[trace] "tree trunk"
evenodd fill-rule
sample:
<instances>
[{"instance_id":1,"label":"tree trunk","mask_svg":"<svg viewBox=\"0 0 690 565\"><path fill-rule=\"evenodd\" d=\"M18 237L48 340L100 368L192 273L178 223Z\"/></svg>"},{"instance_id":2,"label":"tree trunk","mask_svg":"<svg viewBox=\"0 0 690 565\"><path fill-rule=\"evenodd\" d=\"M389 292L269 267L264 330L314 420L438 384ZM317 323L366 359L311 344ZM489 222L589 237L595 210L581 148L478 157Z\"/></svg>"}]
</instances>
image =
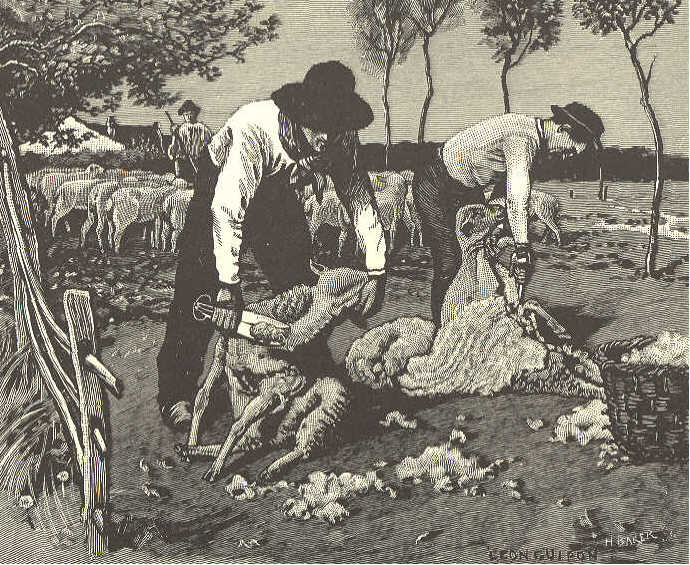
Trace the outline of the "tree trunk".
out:
<instances>
[{"instance_id":1,"label":"tree trunk","mask_svg":"<svg viewBox=\"0 0 690 565\"><path fill-rule=\"evenodd\" d=\"M391 134L390 111L390 107L388 97L388 92L390 84L390 78L392 67L392 61L388 61L386 66L383 89L383 97L382 95L384 109L385 125L386 138L385 149L385 169L389 170L389 162L391 146Z\"/></svg>"},{"instance_id":2,"label":"tree trunk","mask_svg":"<svg viewBox=\"0 0 690 565\"><path fill-rule=\"evenodd\" d=\"M504 63L501 74L501 82L503 94L504 106L504 113L510 113L510 106L508 86L507 81L507 77L509 69L510 69L511 59L510 55L506 55L504 59Z\"/></svg>"},{"instance_id":3,"label":"tree trunk","mask_svg":"<svg viewBox=\"0 0 690 565\"><path fill-rule=\"evenodd\" d=\"M425 34L423 44L423 50L425 58L425 67L427 82L427 94L422 108L418 136L418 143L423 143L425 135L425 127L428 111L434 92L431 70L431 63L429 49L430 36Z\"/></svg>"},{"instance_id":4,"label":"tree trunk","mask_svg":"<svg viewBox=\"0 0 690 565\"><path fill-rule=\"evenodd\" d=\"M652 202L648 246L645 261L645 273L651 276L655 270L655 264L658 247L658 230L660 214L660 207L662 196L664 180L663 171L663 141L659 124L653 108L650 102L649 91L649 80L651 73L647 78L641 65L635 48L628 48L636 73L641 91L641 103L652 128L655 146L656 160L656 175Z\"/></svg>"}]
</instances>

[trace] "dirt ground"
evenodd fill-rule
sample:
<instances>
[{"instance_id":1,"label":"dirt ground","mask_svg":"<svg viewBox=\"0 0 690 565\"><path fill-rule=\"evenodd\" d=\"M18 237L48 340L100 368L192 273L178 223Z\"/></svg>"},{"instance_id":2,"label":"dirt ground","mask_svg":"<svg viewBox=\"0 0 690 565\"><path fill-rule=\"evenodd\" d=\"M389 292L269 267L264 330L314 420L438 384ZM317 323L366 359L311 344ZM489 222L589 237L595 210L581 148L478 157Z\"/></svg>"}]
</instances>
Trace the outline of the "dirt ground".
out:
<instances>
[{"instance_id":1,"label":"dirt ground","mask_svg":"<svg viewBox=\"0 0 690 565\"><path fill-rule=\"evenodd\" d=\"M492 397L458 397L432 402L401 401L405 411L418 419L417 430L387 429L377 424L384 401L372 393L361 394L362 414L354 437L321 456L295 466L284 478L298 482L315 470L365 472L382 459L390 464L383 472L407 455L419 456L426 446L445 443L459 413L467 416L463 427L468 439L462 451L488 461L503 456L517 459L485 486L486 497L469 497L460 492L439 494L427 483L402 487L396 500L377 492L355 499L349 506L350 516L334 527L320 520L295 521L282 516L281 503L296 492L290 488L248 501L234 501L222 488L234 471L252 479L276 454L230 463L225 479L211 486L200 479L209 462L177 463L172 470L156 469L156 459L173 455L173 444L185 440L162 426L154 401L157 390L155 359L165 331L164 318L174 279L174 256L150 251L133 234L122 256L101 257L92 246L83 253L75 250L75 237L62 235L49 249L47 287L57 312L64 288L83 287L94 289L94 305L101 329L101 359L126 383L124 398L111 401L113 443L111 499L116 508L141 516L159 516L169 520L186 520L224 512L231 523L221 531L200 533L170 545L156 540L139 551L121 550L100 560L112 562L460 562L511 561L688 562L688 466L659 463L624 465L606 473L598 469L599 441L586 446L549 442L556 419L584 401L551 396L503 394ZM644 278L641 273L647 239L641 233L597 230L596 223L634 221L635 215L597 201L593 184L553 184L548 187L562 202L563 246L536 244L537 269L526 290L527 298L536 298L565 324L578 342L591 348L605 341L666 331L688 332L688 240L662 239L658 264L664 271L659 279ZM428 317L431 264L428 248L403 248L393 260L384 309L368 322L369 328L405 314ZM6 507L0 511L6 534L18 540L12 549L3 546L0 561L90 562L82 546L55 549L23 523L10 520ZM336 360L341 361L353 340L365 331L348 320L333 330L329 342ZM595 553L577 552L587 534L577 523L584 514L613 541ZM138 465L142 456L152 464L152 481L170 489L170 499L153 503L139 489L146 478ZM270 293L248 254L243 265L246 299L254 300ZM204 441L222 439L229 421L221 415L203 435ZM510 499L500 483L510 479L523 481L524 501ZM524 423L528 417L544 419L545 427L534 432ZM259 542L257 547L237 547L241 540ZM647 543L633 544L632 535L647 536ZM571 505L555 504L566 497Z\"/></svg>"}]
</instances>

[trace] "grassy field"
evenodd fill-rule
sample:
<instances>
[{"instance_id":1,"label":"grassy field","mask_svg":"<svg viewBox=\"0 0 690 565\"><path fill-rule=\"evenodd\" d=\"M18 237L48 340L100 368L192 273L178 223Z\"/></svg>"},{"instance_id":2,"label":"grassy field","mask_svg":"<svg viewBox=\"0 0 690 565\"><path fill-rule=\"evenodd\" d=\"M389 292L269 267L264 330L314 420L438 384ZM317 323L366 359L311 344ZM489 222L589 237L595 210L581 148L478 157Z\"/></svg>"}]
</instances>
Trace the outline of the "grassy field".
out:
<instances>
[{"instance_id":1,"label":"grassy field","mask_svg":"<svg viewBox=\"0 0 690 565\"><path fill-rule=\"evenodd\" d=\"M520 561L688 562L688 466L653 463L621 466L605 473L598 468L598 442L585 446L549 442L556 419L583 401L552 396L503 394L492 397L456 397L433 402L403 402L404 409L418 419L417 430L385 429L376 423L388 401L370 393L361 396L359 421L352 438L318 458L299 464L284 478L299 482L314 470L364 472L381 459L392 465L408 455L419 456L426 446L445 442L459 412L467 417L463 427L468 439L463 451L487 461L511 456L517 459L486 485L486 497L469 497L460 492L438 494L429 484L407 485L396 500L376 491L351 502L347 520L336 527L317 520L295 521L282 516L281 503L295 492L289 489L244 502L234 500L224 492L224 481L212 486L200 480L208 462L178 464L169 471L158 470L153 480L172 491L168 501L150 502L139 488L145 477L138 465L141 456L153 463L159 456L172 456L174 443L185 440L162 426L155 404L156 380L155 358L163 337L166 306L172 294L174 257L148 250L133 237L122 256L101 257L92 246L83 254L75 250L76 239L65 237L53 243L48 254L49 265L48 292L58 312L63 289L82 286L96 289L95 306L101 329L102 359L126 383L125 397L110 404L113 435L112 498L115 507L142 516L159 516L178 521L223 511L239 520L215 534L197 535L169 545L157 540L140 551L122 550L106 557L108 562L480 562L518 557ZM536 244L536 271L527 288L527 298L536 298L566 325L578 342L591 347L606 341L669 330L688 334L688 240L662 239L658 263L660 277L647 279L641 274L647 238L640 232L599 230L599 222L621 223L642 218L631 208L596 201L596 183L548 183L542 187L558 196L562 205L563 247ZM404 248L393 259L384 309L369 322L370 327L403 315L429 315L431 263L427 248ZM55 549L23 523L11 520L6 507L0 511L7 534L17 540L0 561L89 561L81 545ZM585 513L600 533L619 537L622 523L633 533L666 532L671 538L627 547L624 540L594 554L571 554L587 534L578 523ZM333 330L329 342L336 360L342 360L351 342L364 331L348 320ZM270 294L249 254L243 260L245 295L250 301ZM227 473L240 472L250 479L276 454L268 454L251 461L237 461ZM508 498L500 483L511 478L524 482L525 501ZM219 417L203 438L221 440L227 429L228 419ZM544 419L545 427L534 432L524 423L528 417ZM257 539L258 547L238 547L241 540ZM559 506L556 501L568 497L570 505Z\"/></svg>"}]
</instances>

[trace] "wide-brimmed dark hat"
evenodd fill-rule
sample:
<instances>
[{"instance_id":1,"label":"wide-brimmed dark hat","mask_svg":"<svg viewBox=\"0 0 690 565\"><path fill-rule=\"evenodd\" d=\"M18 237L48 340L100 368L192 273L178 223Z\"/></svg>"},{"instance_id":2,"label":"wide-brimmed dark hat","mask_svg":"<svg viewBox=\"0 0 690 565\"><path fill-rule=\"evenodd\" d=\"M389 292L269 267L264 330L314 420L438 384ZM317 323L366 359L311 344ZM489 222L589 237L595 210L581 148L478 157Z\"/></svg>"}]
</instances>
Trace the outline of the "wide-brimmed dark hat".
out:
<instances>
[{"instance_id":1,"label":"wide-brimmed dark hat","mask_svg":"<svg viewBox=\"0 0 690 565\"><path fill-rule=\"evenodd\" d=\"M599 115L582 103L576 102L572 102L563 107L556 105L551 106L554 118L559 123L568 123L573 126L575 137L584 140L592 140L599 150L602 146L600 139L605 130L603 123Z\"/></svg>"},{"instance_id":2,"label":"wide-brimmed dark hat","mask_svg":"<svg viewBox=\"0 0 690 565\"><path fill-rule=\"evenodd\" d=\"M198 105L191 100L188 99L183 102L178 111L178 115L182 115L186 112L191 112L196 115L200 114L201 109Z\"/></svg>"},{"instance_id":3,"label":"wide-brimmed dark hat","mask_svg":"<svg viewBox=\"0 0 690 565\"><path fill-rule=\"evenodd\" d=\"M346 66L338 61L328 61L312 65L302 83L289 83L272 93L271 98L288 117L300 124L315 130L330 132L339 132L362 129L373 121L373 113L368 103L355 93L355 78L353 72Z\"/></svg>"}]
</instances>

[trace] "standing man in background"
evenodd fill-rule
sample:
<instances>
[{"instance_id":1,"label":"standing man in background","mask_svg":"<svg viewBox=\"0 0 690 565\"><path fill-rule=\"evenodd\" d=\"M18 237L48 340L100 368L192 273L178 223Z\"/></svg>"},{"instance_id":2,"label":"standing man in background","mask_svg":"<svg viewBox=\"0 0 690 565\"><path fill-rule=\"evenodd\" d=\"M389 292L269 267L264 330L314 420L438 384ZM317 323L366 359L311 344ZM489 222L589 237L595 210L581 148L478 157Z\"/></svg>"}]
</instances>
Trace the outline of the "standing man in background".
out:
<instances>
[{"instance_id":1,"label":"standing man in background","mask_svg":"<svg viewBox=\"0 0 690 565\"><path fill-rule=\"evenodd\" d=\"M198 121L198 118L201 108L191 100L186 100L177 111L183 117L184 123L174 128L172 132L172 140L168 150L169 158L174 161L175 172L176 178L182 178L190 182L195 182L195 170L198 166L199 158L202 152L208 145L212 138L212 132L206 125Z\"/></svg>"}]
</instances>

